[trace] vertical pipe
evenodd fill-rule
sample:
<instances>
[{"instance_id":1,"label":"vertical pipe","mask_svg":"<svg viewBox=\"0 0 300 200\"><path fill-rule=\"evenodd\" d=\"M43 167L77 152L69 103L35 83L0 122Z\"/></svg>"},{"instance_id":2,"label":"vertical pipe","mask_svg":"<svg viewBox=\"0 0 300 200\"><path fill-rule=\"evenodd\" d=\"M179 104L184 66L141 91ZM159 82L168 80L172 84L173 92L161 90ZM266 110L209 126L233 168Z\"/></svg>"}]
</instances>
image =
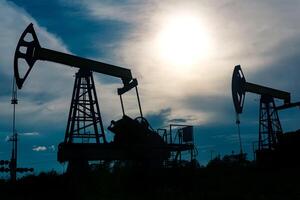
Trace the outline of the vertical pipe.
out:
<instances>
[{"instance_id":1,"label":"vertical pipe","mask_svg":"<svg viewBox=\"0 0 300 200\"><path fill-rule=\"evenodd\" d=\"M240 154L242 155L243 154L243 150L241 137L240 130L240 124L239 115L240 114L236 113L236 121L238 132L238 136L240 148Z\"/></svg>"},{"instance_id":2,"label":"vertical pipe","mask_svg":"<svg viewBox=\"0 0 300 200\"><path fill-rule=\"evenodd\" d=\"M142 108L141 110L141 105L140 101L139 94L137 86L135 86L137 97L139 108L141 117L143 117Z\"/></svg>"},{"instance_id":3,"label":"vertical pipe","mask_svg":"<svg viewBox=\"0 0 300 200\"><path fill-rule=\"evenodd\" d=\"M122 109L123 117L125 114L124 107L122 97L122 95L118 95L120 96L121 107Z\"/></svg>"}]
</instances>

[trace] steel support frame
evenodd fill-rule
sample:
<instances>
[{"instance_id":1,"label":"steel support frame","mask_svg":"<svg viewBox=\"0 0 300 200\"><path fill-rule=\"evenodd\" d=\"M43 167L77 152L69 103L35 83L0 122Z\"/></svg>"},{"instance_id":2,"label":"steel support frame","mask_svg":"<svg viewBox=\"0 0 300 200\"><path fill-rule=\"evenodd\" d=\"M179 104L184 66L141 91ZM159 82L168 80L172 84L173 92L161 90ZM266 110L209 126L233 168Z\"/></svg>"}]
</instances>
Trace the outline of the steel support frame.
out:
<instances>
[{"instance_id":1,"label":"steel support frame","mask_svg":"<svg viewBox=\"0 0 300 200\"><path fill-rule=\"evenodd\" d=\"M101 143L106 143L106 139L98 101L92 71L85 69L80 69L76 74L75 79L72 97L68 119L64 143L76 143L75 139L82 139L81 143L89 143L90 139L94 139L97 144ZM87 131L88 129L93 131L91 132Z\"/></svg>"},{"instance_id":2,"label":"steel support frame","mask_svg":"<svg viewBox=\"0 0 300 200\"><path fill-rule=\"evenodd\" d=\"M260 100L259 119L259 140L258 149L259 151L264 150L273 150L275 145L278 143L278 136L283 133L282 131L282 127L280 122L278 114L273 97L265 95L262 95Z\"/></svg>"}]
</instances>

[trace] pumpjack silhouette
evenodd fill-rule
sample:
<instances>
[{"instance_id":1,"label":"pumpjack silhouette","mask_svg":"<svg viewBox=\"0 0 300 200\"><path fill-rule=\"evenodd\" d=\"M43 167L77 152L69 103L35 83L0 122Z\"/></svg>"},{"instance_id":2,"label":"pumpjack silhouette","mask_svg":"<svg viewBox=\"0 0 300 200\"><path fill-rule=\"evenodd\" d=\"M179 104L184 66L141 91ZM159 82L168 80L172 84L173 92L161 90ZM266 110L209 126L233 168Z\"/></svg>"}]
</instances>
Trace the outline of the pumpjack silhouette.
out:
<instances>
[{"instance_id":1,"label":"pumpjack silhouette","mask_svg":"<svg viewBox=\"0 0 300 200\"><path fill-rule=\"evenodd\" d=\"M300 131L298 131L283 133L278 111L300 106L300 102L291 103L291 96L289 92L279 90L247 82L239 64L234 69L232 79L232 94L234 106L237 116L242 113L244 105L246 91L260 95L259 114L259 128L258 147L255 151L256 161L259 166L299 166L300 162L298 158L300 151ZM274 99L283 100L283 104L276 107ZM237 123L239 123L239 117L237 117Z\"/></svg>"},{"instance_id":2,"label":"pumpjack silhouette","mask_svg":"<svg viewBox=\"0 0 300 200\"><path fill-rule=\"evenodd\" d=\"M143 116L138 90L138 83L136 79L132 77L130 69L125 68L56 51L41 47L32 24L30 24L22 34L16 48L14 60L14 71L17 87L21 89L36 61L39 60L58 63L77 68L79 69L75 76L75 79L64 142L58 145L58 162L69 162L68 171L79 171L88 167L88 161L101 160L130 160L160 166L166 163L172 158L177 158L173 161L177 162L180 157L182 151L190 151L193 159L195 155L193 153L195 148L192 137L187 141L182 140L177 143L169 142L161 135L156 131L152 129L147 120ZM99 73L114 77L120 78L124 87L118 88L117 92L120 98L123 117L116 121L112 121L108 130L115 134L113 142L107 142L96 91L95 83L93 77L93 73ZM135 87L140 114L140 116L134 119L126 115L122 99L122 95ZM181 137L192 134L191 129L178 129L176 134ZM20 60L26 60L27 66L18 64ZM164 132L164 135L172 133Z\"/></svg>"}]
</instances>

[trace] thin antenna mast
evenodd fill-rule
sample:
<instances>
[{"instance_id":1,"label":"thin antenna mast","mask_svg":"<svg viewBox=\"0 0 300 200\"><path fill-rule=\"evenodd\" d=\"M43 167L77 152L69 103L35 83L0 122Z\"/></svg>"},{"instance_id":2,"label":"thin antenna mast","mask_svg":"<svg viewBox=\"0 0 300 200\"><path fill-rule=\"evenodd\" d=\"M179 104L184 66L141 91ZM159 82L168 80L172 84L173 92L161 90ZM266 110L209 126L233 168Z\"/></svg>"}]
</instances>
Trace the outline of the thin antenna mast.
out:
<instances>
[{"instance_id":1,"label":"thin antenna mast","mask_svg":"<svg viewBox=\"0 0 300 200\"><path fill-rule=\"evenodd\" d=\"M15 78L13 78L12 96L11 103L13 106L13 119L12 132L13 134L10 140L12 143L12 152L10 166L10 173L11 179L12 181L16 181L17 165L17 156L18 144L17 146L18 140L18 134L16 130L16 104L18 104L17 93L17 89L15 81Z\"/></svg>"}]
</instances>

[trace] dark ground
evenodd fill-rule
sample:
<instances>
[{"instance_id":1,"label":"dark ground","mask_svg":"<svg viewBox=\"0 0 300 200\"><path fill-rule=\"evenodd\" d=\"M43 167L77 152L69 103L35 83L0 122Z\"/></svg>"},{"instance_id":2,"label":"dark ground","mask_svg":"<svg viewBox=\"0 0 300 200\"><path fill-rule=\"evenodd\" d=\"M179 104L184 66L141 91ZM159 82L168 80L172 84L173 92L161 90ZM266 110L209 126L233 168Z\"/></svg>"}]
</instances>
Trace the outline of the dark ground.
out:
<instances>
[{"instance_id":1,"label":"dark ground","mask_svg":"<svg viewBox=\"0 0 300 200\"><path fill-rule=\"evenodd\" d=\"M46 173L42 173L37 176L28 176L20 179L14 184L4 180L0 181L0 191L1 199L53 199L85 199L89 200L98 199L170 199L174 200L179 199L196 199L200 200L211 199L268 200L275 200L300 199L300 173L298 168L274 169L258 169L254 167L221 167L216 166L197 169L186 168L184 169L159 169L154 170L124 169L119 169L112 173L104 169L100 169L78 177L70 177L66 175L59 175L54 172Z\"/></svg>"}]
</instances>

